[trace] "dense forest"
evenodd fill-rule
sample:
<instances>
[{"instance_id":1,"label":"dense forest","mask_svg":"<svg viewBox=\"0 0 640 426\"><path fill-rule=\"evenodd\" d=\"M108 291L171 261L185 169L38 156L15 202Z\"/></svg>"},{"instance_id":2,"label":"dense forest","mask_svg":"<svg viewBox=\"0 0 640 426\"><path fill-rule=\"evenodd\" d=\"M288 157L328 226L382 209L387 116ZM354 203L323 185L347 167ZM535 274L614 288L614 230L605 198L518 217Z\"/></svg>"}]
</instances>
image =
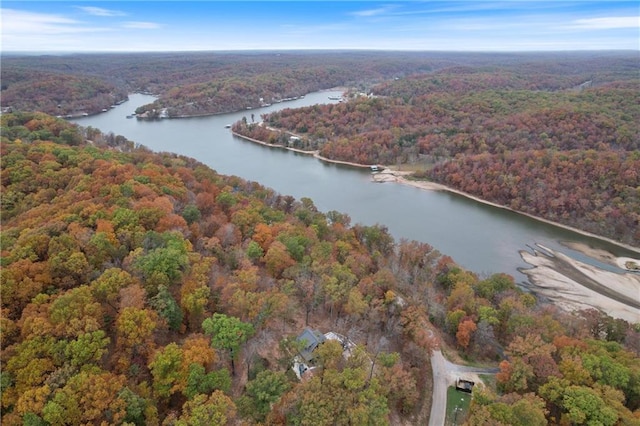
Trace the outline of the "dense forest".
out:
<instances>
[{"instance_id":1,"label":"dense forest","mask_svg":"<svg viewBox=\"0 0 640 426\"><path fill-rule=\"evenodd\" d=\"M287 109L265 116L263 124L240 122L233 127L235 132L259 140L305 150L316 150L327 159L401 167L405 165L416 172L413 178L425 178L495 203L636 246L640 245L640 125L640 85L638 60L629 57L608 63L608 58L592 58L591 62L556 64L540 62L498 66L453 67L426 74L396 79L373 87L369 93L347 92L348 102L332 105L318 105L295 110Z\"/></svg>"},{"instance_id":2,"label":"dense forest","mask_svg":"<svg viewBox=\"0 0 640 426\"><path fill-rule=\"evenodd\" d=\"M34 70L25 70L9 67L3 67L2 74L2 107L14 110L41 111L57 116L78 116L84 114L95 113L106 109L127 99L127 91L110 84L99 78L88 76L65 75L53 72Z\"/></svg>"},{"instance_id":3,"label":"dense forest","mask_svg":"<svg viewBox=\"0 0 640 426\"><path fill-rule=\"evenodd\" d=\"M0 75L2 83L1 106L20 110L39 111L53 115L90 114L98 113L132 92L151 93L159 97L157 101L140 109L138 113L166 110L168 116L204 115L241 110L300 96L314 91L347 85L367 93L375 84L398 78L428 74L441 70L469 66L489 69L498 65L518 69L526 66L530 76L541 75L536 78L542 90L565 88L591 79L594 72L608 79L622 75L637 74L637 65L628 53L604 52L595 55L591 52L485 54L481 53L353 51L269 51L263 52L142 53L128 54L84 54L25 56L3 54Z\"/></svg>"},{"instance_id":4,"label":"dense forest","mask_svg":"<svg viewBox=\"0 0 640 426\"><path fill-rule=\"evenodd\" d=\"M570 313L543 303L518 288L511 277L501 274L482 277L463 269L425 243L394 240L383 226L352 225L345 213L317 211L311 199L297 200L235 177L221 176L195 160L167 153L154 153L120 136L107 135L41 113L21 112L1 116L1 298L2 304L1 409L3 425L108 424L163 425L260 424L315 425L350 424L426 424L431 396L430 351L437 347L459 353L468 360L499 366L499 373L475 392L466 425L515 425L576 424L631 425L640 422L640 327L594 310ZM296 338L306 327L339 333L356 344L347 357L337 341L327 341L316 350L315 369L298 380L290 367L301 346Z\"/></svg>"},{"instance_id":5,"label":"dense forest","mask_svg":"<svg viewBox=\"0 0 640 426\"><path fill-rule=\"evenodd\" d=\"M450 63L452 59L445 55L430 56L414 53L327 52L187 53L105 54L86 54L55 56L16 56L6 55L2 57L2 106L18 109L42 111L53 115L63 115L82 112L97 113L111 105L99 99L103 93L110 93L115 100L122 99L122 93L137 92L152 93L160 97L157 102L141 108L138 112L166 109L169 116L201 115L241 110L304 95L310 92L342 85L362 85L412 73L422 73ZM87 104L85 94L95 101L91 104ZM80 84L85 92L77 92Z\"/></svg>"}]
</instances>

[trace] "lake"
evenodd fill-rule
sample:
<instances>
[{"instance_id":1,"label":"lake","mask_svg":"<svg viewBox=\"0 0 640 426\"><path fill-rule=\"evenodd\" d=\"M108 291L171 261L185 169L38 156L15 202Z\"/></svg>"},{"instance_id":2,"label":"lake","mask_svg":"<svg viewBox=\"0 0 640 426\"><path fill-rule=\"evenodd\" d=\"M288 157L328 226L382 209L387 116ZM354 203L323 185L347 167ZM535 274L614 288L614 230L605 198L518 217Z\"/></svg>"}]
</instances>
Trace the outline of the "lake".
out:
<instances>
[{"instance_id":1,"label":"lake","mask_svg":"<svg viewBox=\"0 0 640 426\"><path fill-rule=\"evenodd\" d=\"M385 225L397 240L401 238L417 240L432 245L442 253L450 256L462 266L482 275L499 272L510 273L521 283L528 279L517 268L528 267L518 252L540 244L562 252L574 258L605 269L619 271L615 268L562 246L561 241L579 242L621 256L638 257L637 253L620 246L530 218L507 210L494 207L448 192L428 191L394 183L373 183L369 170L327 163L306 155L281 149L262 146L234 136L226 126L242 119L259 121L261 114L288 107L299 107L320 103L337 102L330 99L342 95L338 90L307 94L304 98L246 111L212 116L148 121L126 118L138 107L153 101L155 97L139 94L131 94L129 101L98 115L73 119L78 125L95 127L105 132L112 132L156 151L168 151L195 158L224 175L234 175L257 182L286 195L311 198L318 209L324 212L335 210L349 214L353 223Z\"/></svg>"}]
</instances>

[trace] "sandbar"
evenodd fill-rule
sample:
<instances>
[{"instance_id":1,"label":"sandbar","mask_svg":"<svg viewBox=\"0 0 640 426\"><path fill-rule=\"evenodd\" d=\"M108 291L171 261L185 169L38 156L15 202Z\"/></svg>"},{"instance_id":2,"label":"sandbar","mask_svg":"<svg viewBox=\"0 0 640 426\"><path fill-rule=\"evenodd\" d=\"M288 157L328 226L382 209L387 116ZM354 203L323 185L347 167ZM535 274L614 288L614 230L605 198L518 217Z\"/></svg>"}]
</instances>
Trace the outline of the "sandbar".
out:
<instances>
[{"instance_id":1,"label":"sandbar","mask_svg":"<svg viewBox=\"0 0 640 426\"><path fill-rule=\"evenodd\" d=\"M619 318L632 323L640 323L640 274L632 272L611 272L585 263L572 258L556 250L539 245L537 249L532 253L525 251L520 252L522 259L533 267L519 269L522 273L526 274L531 282L529 289L535 294L551 301L558 306L566 310L572 311L596 308L614 318ZM613 256L606 255L610 260Z\"/></svg>"}]
</instances>

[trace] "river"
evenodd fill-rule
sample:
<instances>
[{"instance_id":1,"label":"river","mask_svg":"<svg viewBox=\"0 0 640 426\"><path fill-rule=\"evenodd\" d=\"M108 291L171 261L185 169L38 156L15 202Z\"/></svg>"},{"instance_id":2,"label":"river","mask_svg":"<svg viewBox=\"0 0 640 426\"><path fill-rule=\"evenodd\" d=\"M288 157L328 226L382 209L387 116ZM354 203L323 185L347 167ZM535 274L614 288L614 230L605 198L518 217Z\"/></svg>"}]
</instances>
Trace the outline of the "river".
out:
<instances>
[{"instance_id":1,"label":"river","mask_svg":"<svg viewBox=\"0 0 640 426\"><path fill-rule=\"evenodd\" d=\"M563 241L582 243L618 256L638 257L638 253L611 243L446 192L423 190L393 183L374 183L368 170L326 163L310 156L259 145L234 136L226 126L244 118L259 121L261 114L288 107L299 107L320 103L334 102L329 97L341 96L341 91L314 92L300 99L251 110L213 116L147 121L125 118L139 107L156 99L149 95L132 94L128 101L102 114L74 119L79 124L122 135L155 151L168 151L195 158L222 174L238 176L248 180L256 181L281 193L299 198L310 197L320 211L336 210L348 214L354 223L385 225L396 239L404 238L426 242L464 267L482 275L499 272L510 273L519 282L526 282L528 278L517 269L530 266L522 260L519 252L538 244L557 250L573 258L613 272L622 272L617 268L561 245Z\"/></svg>"}]
</instances>

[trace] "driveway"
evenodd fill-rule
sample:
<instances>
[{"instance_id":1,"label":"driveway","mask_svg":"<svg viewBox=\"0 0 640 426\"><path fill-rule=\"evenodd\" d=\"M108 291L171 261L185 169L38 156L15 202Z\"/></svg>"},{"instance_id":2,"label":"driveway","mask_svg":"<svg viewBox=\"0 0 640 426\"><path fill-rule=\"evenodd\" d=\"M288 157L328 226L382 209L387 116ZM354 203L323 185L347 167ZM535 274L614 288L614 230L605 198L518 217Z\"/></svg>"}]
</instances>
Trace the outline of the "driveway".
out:
<instances>
[{"instance_id":1,"label":"driveway","mask_svg":"<svg viewBox=\"0 0 640 426\"><path fill-rule=\"evenodd\" d=\"M429 421L429 426L444 426L446 417L446 413L447 391L448 387L455 384L456 377L462 374L466 376L470 375L485 374L494 374L498 372L498 368L482 368L466 366L454 364L446 360L440 350L433 350L431 357L432 372L434 383L433 390L431 411Z\"/></svg>"}]
</instances>

